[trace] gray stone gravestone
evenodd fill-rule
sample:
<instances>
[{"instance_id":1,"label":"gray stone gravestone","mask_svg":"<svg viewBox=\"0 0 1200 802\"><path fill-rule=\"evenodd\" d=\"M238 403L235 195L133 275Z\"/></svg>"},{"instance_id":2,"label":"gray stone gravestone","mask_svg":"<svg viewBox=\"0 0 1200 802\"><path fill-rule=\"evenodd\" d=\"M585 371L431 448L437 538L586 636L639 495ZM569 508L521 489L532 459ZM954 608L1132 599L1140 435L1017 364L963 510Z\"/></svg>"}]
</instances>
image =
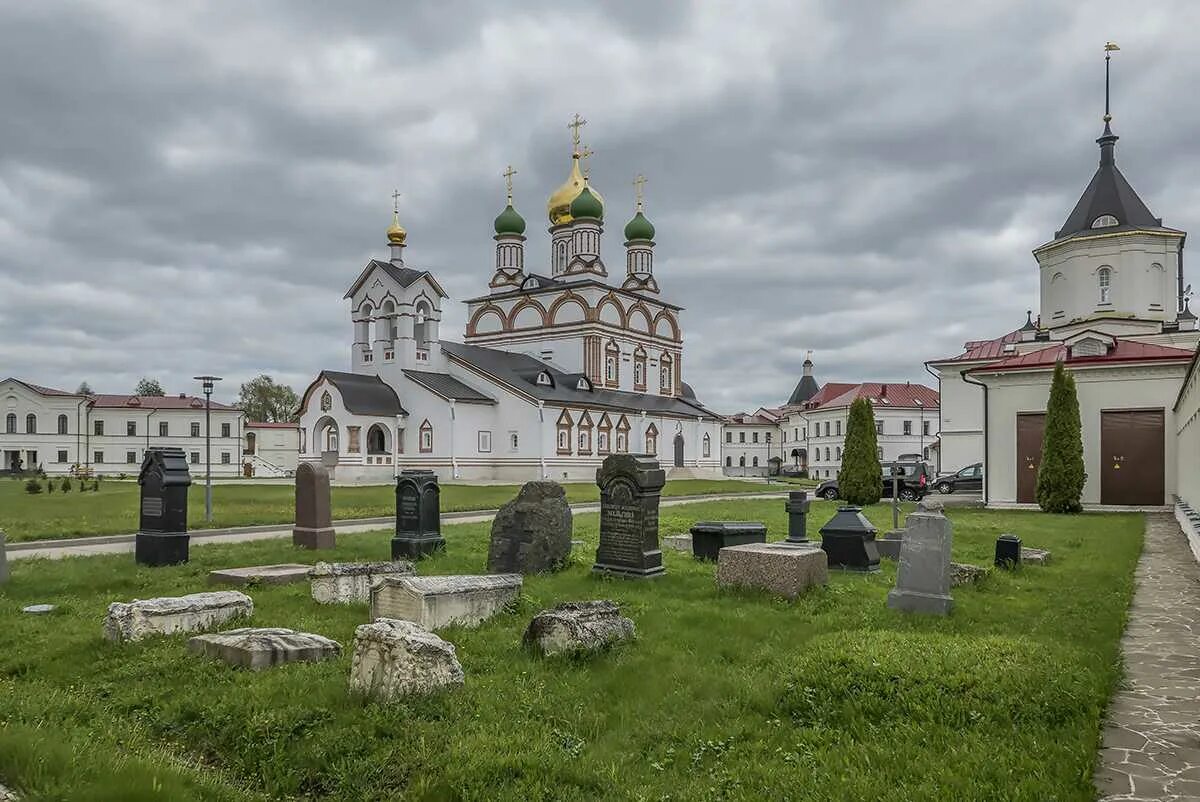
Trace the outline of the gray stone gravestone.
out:
<instances>
[{"instance_id":1,"label":"gray stone gravestone","mask_svg":"<svg viewBox=\"0 0 1200 802\"><path fill-rule=\"evenodd\" d=\"M436 474L430 470L403 470L397 478L396 495L396 531L392 541L392 560L417 559L433 552L445 549L445 541L440 533L440 489Z\"/></svg>"},{"instance_id":2,"label":"gray stone gravestone","mask_svg":"<svg viewBox=\"0 0 1200 802\"><path fill-rule=\"evenodd\" d=\"M4 531L0 529L0 585L6 583L10 576L6 553L6 536Z\"/></svg>"},{"instance_id":3,"label":"gray stone gravestone","mask_svg":"<svg viewBox=\"0 0 1200 802\"><path fill-rule=\"evenodd\" d=\"M790 491L788 499L785 503L785 510L788 514L788 533L786 541L792 543L808 543L806 531L807 527L807 516L810 509L811 502L806 491Z\"/></svg>"},{"instance_id":4,"label":"gray stone gravestone","mask_svg":"<svg viewBox=\"0 0 1200 802\"><path fill-rule=\"evenodd\" d=\"M573 518L563 487L554 481L534 481L524 485L515 499L508 502L500 508L492 524L487 570L492 573L538 573L557 570L567 562L571 553Z\"/></svg>"},{"instance_id":5,"label":"gray stone gravestone","mask_svg":"<svg viewBox=\"0 0 1200 802\"><path fill-rule=\"evenodd\" d=\"M665 473L654 458L648 455L615 454L607 457L596 474L601 497L600 540L593 571L631 578L643 579L661 576L664 572L658 538L660 493L665 483Z\"/></svg>"},{"instance_id":6,"label":"gray stone gravestone","mask_svg":"<svg viewBox=\"0 0 1200 802\"><path fill-rule=\"evenodd\" d=\"M335 533L332 526L330 481L328 472L323 466L303 461L296 470L295 483L295 524L292 535L293 545L309 549L330 549L335 547Z\"/></svg>"},{"instance_id":7,"label":"gray stone gravestone","mask_svg":"<svg viewBox=\"0 0 1200 802\"><path fill-rule=\"evenodd\" d=\"M947 615L953 607L953 600L949 594L951 583L951 567L952 523L939 512L918 512L907 517L905 534L900 552L896 586L888 595L888 607L900 611Z\"/></svg>"}]
</instances>

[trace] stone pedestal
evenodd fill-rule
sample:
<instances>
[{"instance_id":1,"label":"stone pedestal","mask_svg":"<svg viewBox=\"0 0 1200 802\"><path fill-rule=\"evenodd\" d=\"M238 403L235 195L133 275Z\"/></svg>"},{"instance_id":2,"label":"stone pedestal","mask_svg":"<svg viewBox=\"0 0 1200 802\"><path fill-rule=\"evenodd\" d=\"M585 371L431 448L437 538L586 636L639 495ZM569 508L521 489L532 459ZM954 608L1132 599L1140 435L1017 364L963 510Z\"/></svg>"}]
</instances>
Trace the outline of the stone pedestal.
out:
<instances>
[{"instance_id":1,"label":"stone pedestal","mask_svg":"<svg viewBox=\"0 0 1200 802\"><path fill-rule=\"evenodd\" d=\"M419 559L428 554L445 549L445 541L440 533L440 489L436 473L426 470L403 470L397 478L396 493L396 532L391 543L392 560Z\"/></svg>"},{"instance_id":2,"label":"stone pedestal","mask_svg":"<svg viewBox=\"0 0 1200 802\"><path fill-rule=\"evenodd\" d=\"M767 534L766 526L758 522L699 522L690 529L693 556L700 560L717 561L720 550L726 547L754 543L765 543Z\"/></svg>"},{"instance_id":3,"label":"stone pedestal","mask_svg":"<svg viewBox=\"0 0 1200 802\"><path fill-rule=\"evenodd\" d=\"M760 589L794 598L811 586L828 584L828 562L825 552L814 545L802 545L782 543L758 543L727 547L720 550L716 578L718 586Z\"/></svg>"},{"instance_id":4,"label":"stone pedestal","mask_svg":"<svg viewBox=\"0 0 1200 802\"><path fill-rule=\"evenodd\" d=\"M218 591L193 594L180 597L164 597L110 604L104 624L104 635L110 641L135 641L153 635L167 635L178 632L193 632L216 626L234 618L251 616L253 612L253 600L239 591Z\"/></svg>"},{"instance_id":5,"label":"stone pedestal","mask_svg":"<svg viewBox=\"0 0 1200 802\"><path fill-rule=\"evenodd\" d=\"M147 450L138 478L140 489L139 531L135 536L135 560L137 564L155 567L187 563L189 556L189 537L187 533L187 513L188 491L191 481L185 454L180 448L152 448Z\"/></svg>"},{"instance_id":6,"label":"stone pedestal","mask_svg":"<svg viewBox=\"0 0 1200 802\"><path fill-rule=\"evenodd\" d=\"M634 622L620 614L619 606L611 600L590 601L562 603L549 610L542 611L532 619L523 637L524 646L543 656L599 651L619 642L634 639L635 634Z\"/></svg>"},{"instance_id":7,"label":"stone pedestal","mask_svg":"<svg viewBox=\"0 0 1200 802\"><path fill-rule=\"evenodd\" d=\"M849 571L870 572L879 570L879 556L875 540L876 529L862 514L860 506L843 506L820 531L822 538L821 548L827 553L829 567Z\"/></svg>"},{"instance_id":8,"label":"stone pedestal","mask_svg":"<svg viewBox=\"0 0 1200 802\"><path fill-rule=\"evenodd\" d=\"M952 524L940 513L915 513L907 517L905 535L900 554L896 586L888 595L888 607L907 612L947 615L953 607L953 601L949 594L951 575Z\"/></svg>"},{"instance_id":9,"label":"stone pedestal","mask_svg":"<svg viewBox=\"0 0 1200 802\"><path fill-rule=\"evenodd\" d=\"M383 619L356 628L352 665L349 682L350 690L377 701L390 701L410 696L427 694L464 685L464 674L453 645L410 621Z\"/></svg>"},{"instance_id":10,"label":"stone pedestal","mask_svg":"<svg viewBox=\"0 0 1200 802\"><path fill-rule=\"evenodd\" d=\"M662 554L658 543L659 506L661 490L665 483L665 474L655 459L647 455L616 454L608 456L596 474L601 497L600 541L592 571L637 579L655 578L663 574Z\"/></svg>"},{"instance_id":11,"label":"stone pedestal","mask_svg":"<svg viewBox=\"0 0 1200 802\"><path fill-rule=\"evenodd\" d=\"M463 626L475 626L496 614L519 595L522 585L522 577L518 574L500 574L502 575L406 577L384 579L372 587L370 593L370 612L372 620L393 619L412 621L427 629L432 630L455 624Z\"/></svg>"},{"instance_id":12,"label":"stone pedestal","mask_svg":"<svg viewBox=\"0 0 1200 802\"><path fill-rule=\"evenodd\" d=\"M311 596L317 602L323 604L338 604L369 603L371 586L384 579L393 579L415 574L414 563L404 561L389 562L333 563L320 562L306 573L311 581Z\"/></svg>"},{"instance_id":13,"label":"stone pedestal","mask_svg":"<svg viewBox=\"0 0 1200 802\"><path fill-rule=\"evenodd\" d=\"M1013 534L1002 534L996 539L994 557L994 566L1011 569L1019 567L1021 563L1021 539Z\"/></svg>"},{"instance_id":14,"label":"stone pedestal","mask_svg":"<svg viewBox=\"0 0 1200 802\"><path fill-rule=\"evenodd\" d=\"M788 499L785 503L785 510L788 514L788 533L786 541L790 543L809 543L807 536L807 516L809 512L811 503L808 497L807 491L790 491Z\"/></svg>"},{"instance_id":15,"label":"stone pedestal","mask_svg":"<svg viewBox=\"0 0 1200 802\"><path fill-rule=\"evenodd\" d=\"M223 660L230 665L259 670L291 662L315 662L337 656L342 646L335 641L319 635L281 628L241 628L222 632L191 637L187 644L189 652Z\"/></svg>"},{"instance_id":16,"label":"stone pedestal","mask_svg":"<svg viewBox=\"0 0 1200 802\"><path fill-rule=\"evenodd\" d=\"M303 461L296 470L295 483L295 523L292 536L294 546L310 549L332 549L335 545L335 534L332 524L330 480L328 471L321 465Z\"/></svg>"},{"instance_id":17,"label":"stone pedestal","mask_svg":"<svg viewBox=\"0 0 1200 802\"><path fill-rule=\"evenodd\" d=\"M515 499L503 504L492 523L487 568L490 573L513 573L532 574L558 570L569 560L572 544L573 516L562 485L551 481L534 481L524 485Z\"/></svg>"}]
</instances>

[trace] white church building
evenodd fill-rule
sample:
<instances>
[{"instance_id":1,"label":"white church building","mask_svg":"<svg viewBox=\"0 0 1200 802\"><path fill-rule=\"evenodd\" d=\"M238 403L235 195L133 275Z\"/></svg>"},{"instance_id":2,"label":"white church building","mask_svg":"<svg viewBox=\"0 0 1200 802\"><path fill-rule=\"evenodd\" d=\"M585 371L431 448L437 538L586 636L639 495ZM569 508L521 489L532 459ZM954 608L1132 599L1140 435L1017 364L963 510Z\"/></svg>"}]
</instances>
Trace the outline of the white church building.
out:
<instances>
[{"instance_id":1,"label":"white church building","mask_svg":"<svg viewBox=\"0 0 1200 802\"><path fill-rule=\"evenodd\" d=\"M624 229L624 271L613 277L601 254L606 204L585 174L576 124L570 175L547 203L551 242L548 270L536 272L525 266L525 222L512 205L512 170L507 171L508 204L494 222L495 260L486 294L467 300L468 321L463 342L441 339L440 324L448 296L432 272L405 264L406 233L395 215L388 233L390 259L370 261L346 291L353 331L348 371L322 371L302 395L300 459L324 462L341 482L389 481L402 467L434 470L441 479L526 481L531 479L590 480L607 454L629 452L655 454L673 476L719 476L720 417L703 407L683 379L682 308L663 299L654 272L654 227L644 215L639 176L636 210Z\"/></svg>"},{"instance_id":2,"label":"white church building","mask_svg":"<svg viewBox=\"0 0 1200 802\"><path fill-rule=\"evenodd\" d=\"M1033 250L1040 276L1040 303L1037 318L1030 312L1023 326L999 337L969 341L960 354L926 363L940 378L941 405L940 440L942 467L950 471L982 460L985 466L984 500L993 505L1034 504L1050 379L1056 363L1062 361L1076 379L1082 423L1086 481L1083 504L1152 507L1169 503L1187 474L1196 473L1195 456L1178 452L1178 440L1193 422L1175 407L1187 408L1183 384L1200 337L1185 291L1182 256L1186 232L1165 226L1146 206L1116 166L1114 135L1107 112L1099 144L1099 167L1054 238Z\"/></svg>"}]
</instances>

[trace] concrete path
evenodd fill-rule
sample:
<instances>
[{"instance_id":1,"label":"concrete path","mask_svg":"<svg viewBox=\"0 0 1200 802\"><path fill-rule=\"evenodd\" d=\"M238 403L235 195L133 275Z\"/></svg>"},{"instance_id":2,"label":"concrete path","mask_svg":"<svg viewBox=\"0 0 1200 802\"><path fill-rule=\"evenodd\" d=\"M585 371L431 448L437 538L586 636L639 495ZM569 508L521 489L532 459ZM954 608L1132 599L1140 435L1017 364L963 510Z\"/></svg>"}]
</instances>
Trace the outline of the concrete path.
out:
<instances>
[{"instance_id":1,"label":"concrete path","mask_svg":"<svg viewBox=\"0 0 1200 802\"><path fill-rule=\"evenodd\" d=\"M8 560L36 558L60 559L65 557L134 552L134 534L117 535L9 543L7 549ZM192 546L214 543L233 543L291 537L291 524L190 531ZM745 493L671 497L662 499L661 506L666 507L710 501L786 498L787 490L765 493ZM334 521L334 529L339 534L374 531L394 526L394 517ZM486 522L495 517L497 510L444 512L440 520L447 525ZM576 513L598 512L599 502L571 504L572 511Z\"/></svg>"},{"instance_id":2,"label":"concrete path","mask_svg":"<svg viewBox=\"0 0 1200 802\"><path fill-rule=\"evenodd\" d=\"M1108 712L1094 781L1103 802L1180 802L1200 799L1200 569L1176 520L1170 514L1154 513L1147 515L1145 544L1136 572L1137 585L1122 646L1126 677Z\"/></svg>"}]
</instances>

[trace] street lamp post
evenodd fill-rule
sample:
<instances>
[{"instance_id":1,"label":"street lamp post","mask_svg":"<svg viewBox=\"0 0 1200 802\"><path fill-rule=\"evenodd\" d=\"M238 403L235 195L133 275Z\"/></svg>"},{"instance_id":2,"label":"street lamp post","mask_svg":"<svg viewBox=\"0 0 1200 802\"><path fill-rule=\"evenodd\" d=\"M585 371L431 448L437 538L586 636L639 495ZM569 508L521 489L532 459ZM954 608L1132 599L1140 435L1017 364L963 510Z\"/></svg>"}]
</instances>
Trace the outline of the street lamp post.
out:
<instances>
[{"instance_id":1,"label":"street lamp post","mask_svg":"<svg viewBox=\"0 0 1200 802\"><path fill-rule=\"evenodd\" d=\"M212 488L211 465L211 396L216 382L220 381L221 377L202 375L193 378L202 383L202 389L205 396L205 467L206 475L205 498L205 516L206 522L212 523Z\"/></svg>"}]
</instances>

